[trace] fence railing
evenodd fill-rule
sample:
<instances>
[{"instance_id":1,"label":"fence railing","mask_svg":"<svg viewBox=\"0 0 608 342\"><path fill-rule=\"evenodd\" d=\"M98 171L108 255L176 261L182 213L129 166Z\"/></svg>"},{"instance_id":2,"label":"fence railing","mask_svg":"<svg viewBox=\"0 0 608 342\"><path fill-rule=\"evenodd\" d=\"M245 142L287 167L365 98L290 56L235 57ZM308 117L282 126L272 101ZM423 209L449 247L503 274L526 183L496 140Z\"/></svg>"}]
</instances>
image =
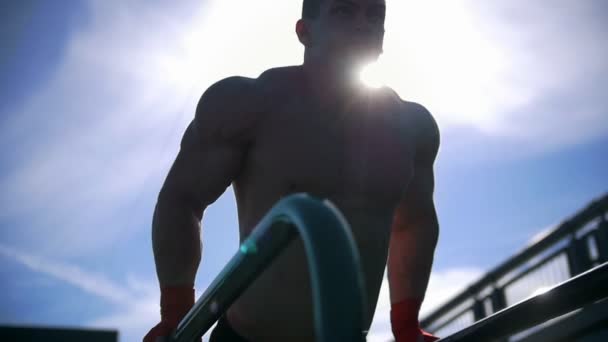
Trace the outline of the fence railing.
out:
<instances>
[{"instance_id":1,"label":"fence railing","mask_svg":"<svg viewBox=\"0 0 608 342\"><path fill-rule=\"evenodd\" d=\"M555 286L590 269L608 261L608 194L592 203L578 213L555 228L540 240L520 252L484 276L448 302L421 320L421 327L440 336L446 336L456 333L460 334L475 323L533 297L552 288L561 293ZM517 332L510 319L504 320L504 314L493 316L492 321L498 320L499 324L512 326L511 334ZM533 312L524 310L522 314ZM602 272L606 272L604 263Z\"/></svg>"},{"instance_id":2,"label":"fence railing","mask_svg":"<svg viewBox=\"0 0 608 342\"><path fill-rule=\"evenodd\" d=\"M519 302L477 322L471 326L440 340L440 342L459 342L494 341L522 330L527 329L585 306L601 300L608 299L608 262L607 262L560 284L545 292Z\"/></svg>"},{"instance_id":3,"label":"fence railing","mask_svg":"<svg viewBox=\"0 0 608 342\"><path fill-rule=\"evenodd\" d=\"M329 342L365 341L365 335L362 328L365 315L366 301L359 259L359 254L347 222L337 208L330 202L316 199L306 194L295 194L283 198L268 212L240 247L238 251L197 301L194 306L180 323L170 339L174 342L192 341L200 337L210 328L238 297L298 235L302 240L308 260L313 299L316 341Z\"/></svg>"}]
</instances>

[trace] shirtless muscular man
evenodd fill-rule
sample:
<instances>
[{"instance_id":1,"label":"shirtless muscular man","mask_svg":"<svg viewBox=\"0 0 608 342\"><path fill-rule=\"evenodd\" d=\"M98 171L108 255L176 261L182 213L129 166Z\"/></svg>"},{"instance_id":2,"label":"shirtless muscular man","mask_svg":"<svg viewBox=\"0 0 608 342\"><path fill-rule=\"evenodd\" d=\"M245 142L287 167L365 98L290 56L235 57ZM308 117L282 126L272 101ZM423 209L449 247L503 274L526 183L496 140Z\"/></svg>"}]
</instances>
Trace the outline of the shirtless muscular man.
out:
<instances>
[{"instance_id":1,"label":"shirtless muscular man","mask_svg":"<svg viewBox=\"0 0 608 342\"><path fill-rule=\"evenodd\" d=\"M332 201L348 220L359 251L368 305L363 330L370 328L386 266L390 290L392 330L397 342L434 341L438 339L420 329L418 315L427 287L439 230L433 198L434 186L433 166L439 147L439 132L434 118L422 105L403 100L389 87L367 88L358 81L358 72L363 65L376 60L382 52L386 6L385 0L304 0L302 18L296 22L296 33L305 50L303 65L269 69L256 78L232 77L221 80L207 89L199 100L194 118L184 133L180 149L158 196L152 227L153 250L161 294L161 322L147 333L144 342L163 341L194 304L194 281L201 258L201 222L204 211L232 184L236 198L241 243L275 203L287 194L303 192ZM312 297L306 258L301 241L296 239L250 286L222 316L211 335L211 342L248 341L259 342L314 341Z\"/></svg>"}]
</instances>

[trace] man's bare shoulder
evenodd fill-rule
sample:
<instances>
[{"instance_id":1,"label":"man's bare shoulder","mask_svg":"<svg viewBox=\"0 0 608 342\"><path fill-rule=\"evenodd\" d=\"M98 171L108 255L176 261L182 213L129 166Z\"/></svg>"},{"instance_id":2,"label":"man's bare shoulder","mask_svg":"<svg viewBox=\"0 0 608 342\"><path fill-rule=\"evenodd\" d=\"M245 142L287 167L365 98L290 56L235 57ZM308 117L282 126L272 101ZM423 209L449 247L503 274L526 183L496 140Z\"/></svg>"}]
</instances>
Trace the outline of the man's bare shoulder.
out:
<instances>
[{"instance_id":1,"label":"man's bare shoulder","mask_svg":"<svg viewBox=\"0 0 608 342\"><path fill-rule=\"evenodd\" d=\"M404 112L412 116L414 122L419 131L427 135L437 135L439 131L437 123L434 117L426 107L421 104L414 102L407 101L403 101Z\"/></svg>"},{"instance_id":2,"label":"man's bare shoulder","mask_svg":"<svg viewBox=\"0 0 608 342\"><path fill-rule=\"evenodd\" d=\"M301 68L298 66L287 66L283 67L272 68L265 71L256 78L251 78L240 76L234 76L228 77L216 82L208 88L203 97L219 104L226 105L225 101L234 104L234 97L238 96L241 101L235 101L242 103L242 100L258 100L269 92L273 92L281 89L285 89L287 85L292 85L297 78L301 76Z\"/></svg>"},{"instance_id":3,"label":"man's bare shoulder","mask_svg":"<svg viewBox=\"0 0 608 342\"><path fill-rule=\"evenodd\" d=\"M210 137L221 135L224 139L249 140L255 135L255 128L265 114L282 99L288 98L286 92L290 91L289 86L293 87L294 81L299 76L299 70L298 66L268 69L255 79L241 76L233 76L222 79L211 85L204 93L199 100L196 111L195 123L200 132Z\"/></svg>"},{"instance_id":4,"label":"man's bare shoulder","mask_svg":"<svg viewBox=\"0 0 608 342\"><path fill-rule=\"evenodd\" d=\"M416 135L416 141L418 145L428 151L427 152L435 155L440 143L440 134L438 125L434 117L428 109L420 103L404 100L393 90L391 88L385 87L387 92L391 93L391 96L397 99L400 117L400 124L405 126L406 131L411 132Z\"/></svg>"},{"instance_id":5,"label":"man's bare shoulder","mask_svg":"<svg viewBox=\"0 0 608 342\"><path fill-rule=\"evenodd\" d=\"M233 140L247 140L253 136L252 130L255 126L259 112L260 98L256 79L239 76L231 76L218 81L208 87L201 97L197 105L193 128L195 132L203 137Z\"/></svg>"},{"instance_id":6,"label":"man's bare shoulder","mask_svg":"<svg viewBox=\"0 0 608 342\"><path fill-rule=\"evenodd\" d=\"M256 80L257 85L261 92L268 92L274 94L276 98L277 93L284 93L293 90L295 86L297 86L301 84L300 80L302 79L302 71L301 66L286 66L282 67L278 67L269 69L263 72Z\"/></svg>"},{"instance_id":7,"label":"man's bare shoulder","mask_svg":"<svg viewBox=\"0 0 608 342\"><path fill-rule=\"evenodd\" d=\"M241 99L248 99L254 95L256 87L256 79L249 78L241 76L231 76L218 81L209 86L202 96L199 102L199 108L201 110L226 108L226 106L232 106L243 101L235 101L235 97L240 97Z\"/></svg>"}]
</instances>

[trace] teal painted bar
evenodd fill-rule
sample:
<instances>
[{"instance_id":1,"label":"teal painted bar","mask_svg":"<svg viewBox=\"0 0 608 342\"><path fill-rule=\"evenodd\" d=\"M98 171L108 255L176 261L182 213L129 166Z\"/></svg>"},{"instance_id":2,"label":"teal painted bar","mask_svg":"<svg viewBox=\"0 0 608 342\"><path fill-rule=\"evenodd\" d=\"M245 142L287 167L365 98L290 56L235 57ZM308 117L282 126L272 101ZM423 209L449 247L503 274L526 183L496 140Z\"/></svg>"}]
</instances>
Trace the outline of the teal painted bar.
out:
<instances>
[{"instance_id":1,"label":"teal painted bar","mask_svg":"<svg viewBox=\"0 0 608 342\"><path fill-rule=\"evenodd\" d=\"M295 238L302 239L310 270L315 320L316 342L348 342L365 341L365 336L362 327L365 314L366 302L363 278L361 273L359 255L349 224L337 208L329 201L301 193L287 196L279 201L265 216L242 244L236 253L211 284L180 323L170 339L173 342L189 342L201 337L219 318L238 297L272 262Z\"/></svg>"}]
</instances>

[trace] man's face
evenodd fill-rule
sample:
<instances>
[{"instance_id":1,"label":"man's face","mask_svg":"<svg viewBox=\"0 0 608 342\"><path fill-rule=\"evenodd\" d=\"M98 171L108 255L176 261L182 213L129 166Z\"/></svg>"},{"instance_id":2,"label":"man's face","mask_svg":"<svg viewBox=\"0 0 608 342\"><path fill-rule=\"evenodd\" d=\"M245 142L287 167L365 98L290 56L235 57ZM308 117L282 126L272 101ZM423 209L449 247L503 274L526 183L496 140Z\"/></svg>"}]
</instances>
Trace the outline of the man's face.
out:
<instances>
[{"instance_id":1,"label":"man's face","mask_svg":"<svg viewBox=\"0 0 608 342\"><path fill-rule=\"evenodd\" d=\"M310 34L310 42L309 46L316 58L326 59L331 64L336 64L348 67L359 66L376 60L382 52L384 33L384 25L386 8L384 0L323 0L319 17L309 22Z\"/></svg>"}]
</instances>

